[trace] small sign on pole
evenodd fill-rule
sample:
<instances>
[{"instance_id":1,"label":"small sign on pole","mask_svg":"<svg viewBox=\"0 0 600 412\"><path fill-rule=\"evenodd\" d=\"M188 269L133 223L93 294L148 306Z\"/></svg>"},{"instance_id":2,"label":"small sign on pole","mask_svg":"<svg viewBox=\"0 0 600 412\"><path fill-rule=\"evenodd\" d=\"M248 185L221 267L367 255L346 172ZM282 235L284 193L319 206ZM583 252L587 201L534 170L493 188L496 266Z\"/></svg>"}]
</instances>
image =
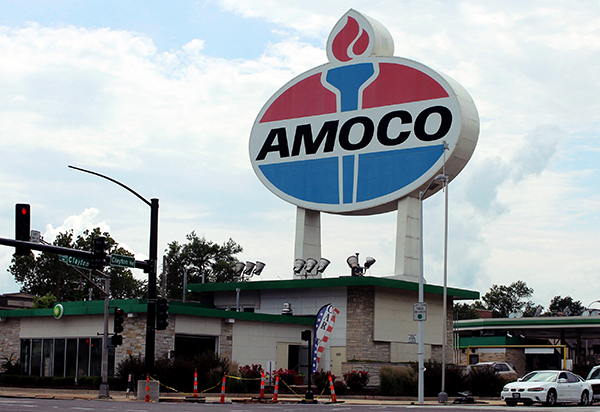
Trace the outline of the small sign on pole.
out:
<instances>
[{"instance_id":1,"label":"small sign on pole","mask_svg":"<svg viewBox=\"0 0 600 412\"><path fill-rule=\"evenodd\" d=\"M426 321L427 319L427 303L425 302L417 302L413 303L413 320L416 321Z\"/></svg>"}]
</instances>

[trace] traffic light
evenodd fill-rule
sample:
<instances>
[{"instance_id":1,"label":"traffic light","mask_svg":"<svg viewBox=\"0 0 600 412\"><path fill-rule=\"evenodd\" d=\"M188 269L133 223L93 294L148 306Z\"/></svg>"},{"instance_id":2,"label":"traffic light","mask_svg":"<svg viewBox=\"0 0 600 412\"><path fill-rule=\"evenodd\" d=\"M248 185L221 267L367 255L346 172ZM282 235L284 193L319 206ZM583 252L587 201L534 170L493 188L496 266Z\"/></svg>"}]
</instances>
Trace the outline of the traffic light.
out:
<instances>
[{"instance_id":1,"label":"traffic light","mask_svg":"<svg viewBox=\"0 0 600 412\"><path fill-rule=\"evenodd\" d=\"M16 204L15 215L15 240L24 241L30 241L30 204ZM28 255L32 252L30 250L22 247L15 247L15 255Z\"/></svg>"},{"instance_id":2,"label":"traffic light","mask_svg":"<svg viewBox=\"0 0 600 412\"><path fill-rule=\"evenodd\" d=\"M169 305L167 299L162 298L157 301L156 322L156 330L165 330L169 323L169 312L168 314Z\"/></svg>"},{"instance_id":3,"label":"traffic light","mask_svg":"<svg viewBox=\"0 0 600 412\"><path fill-rule=\"evenodd\" d=\"M91 269L102 270L105 265L105 259L107 255L106 250L106 237L92 237L92 252L93 254L91 264Z\"/></svg>"},{"instance_id":4,"label":"traffic light","mask_svg":"<svg viewBox=\"0 0 600 412\"><path fill-rule=\"evenodd\" d=\"M116 334L111 337L111 346L115 346L114 347L122 345L123 341L123 336L118 334Z\"/></svg>"},{"instance_id":5,"label":"traffic light","mask_svg":"<svg viewBox=\"0 0 600 412\"><path fill-rule=\"evenodd\" d=\"M124 328L123 326L125 313L123 309L119 308L116 308L114 314L114 326L113 330L115 334L119 334L119 333L123 332Z\"/></svg>"}]
</instances>

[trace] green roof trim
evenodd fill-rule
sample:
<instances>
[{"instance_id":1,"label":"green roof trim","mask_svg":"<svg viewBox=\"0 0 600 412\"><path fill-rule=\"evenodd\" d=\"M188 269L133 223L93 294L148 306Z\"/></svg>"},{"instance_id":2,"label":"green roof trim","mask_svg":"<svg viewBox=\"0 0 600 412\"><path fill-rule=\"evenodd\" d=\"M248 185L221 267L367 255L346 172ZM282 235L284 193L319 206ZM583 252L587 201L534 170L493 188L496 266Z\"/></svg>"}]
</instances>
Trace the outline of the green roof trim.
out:
<instances>
[{"instance_id":1,"label":"green roof trim","mask_svg":"<svg viewBox=\"0 0 600 412\"><path fill-rule=\"evenodd\" d=\"M600 317L591 317L571 316L569 317L534 317L512 318L494 318L462 320L454 322L454 328L459 330L464 329L502 328L503 327L533 327L570 326L596 326L600 325Z\"/></svg>"},{"instance_id":2,"label":"green roof trim","mask_svg":"<svg viewBox=\"0 0 600 412\"><path fill-rule=\"evenodd\" d=\"M169 301L169 313L202 317L223 318L276 323L307 325L315 325L315 316L291 316L275 314L267 314L247 312L240 312L230 311L208 308L202 304L190 302ZM104 311L104 300L98 300L94 301L66 302L60 302L64 308L64 316L103 315ZM127 313L146 313L147 307L147 300L143 299L132 299L130 300L111 300L109 313L113 314L116 307L121 308ZM13 317L17 318L24 317L53 317L53 308L46 309L30 309L0 310L0 318L6 318Z\"/></svg>"},{"instance_id":3,"label":"green roof trim","mask_svg":"<svg viewBox=\"0 0 600 412\"><path fill-rule=\"evenodd\" d=\"M187 286L188 291L197 292L212 292L235 291L238 287L242 290L262 290L285 289L310 288L344 287L353 286L373 286L404 290L414 291L418 292L419 283L393 279L367 276L363 277L353 277L349 276L334 278L280 280L242 282L191 284ZM479 299L480 292L455 288L447 288L448 295L456 299ZM434 285L424 284L424 293L443 295L443 287Z\"/></svg>"},{"instance_id":4,"label":"green roof trim","mask_svg":"<svg viewBox=\"0 0 600 412\"><path fill-rule=\"evenodd\" d=\"M459 337L459 348L478 347L485 347L508 346L512 345L516 346L523 345L529 345L540 344L540 340L530 339L524 339L519 337L497 336L490 337Z\"/></svg>"}]
</instances>

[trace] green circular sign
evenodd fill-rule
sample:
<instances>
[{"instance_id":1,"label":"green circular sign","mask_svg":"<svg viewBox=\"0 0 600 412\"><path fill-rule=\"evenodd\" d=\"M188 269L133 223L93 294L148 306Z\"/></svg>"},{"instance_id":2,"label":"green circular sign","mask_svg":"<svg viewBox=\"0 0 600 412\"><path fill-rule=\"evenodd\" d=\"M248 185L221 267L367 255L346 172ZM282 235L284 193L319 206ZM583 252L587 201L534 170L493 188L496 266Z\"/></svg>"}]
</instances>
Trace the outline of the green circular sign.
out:
<instances>
[{"instance_id":1,"label":"green circular sign","mask_svg":"<svg viewBox=\"0 0 600 412\"><path fill-rule=\"evenodd\" d=\"M64 308L63 308L62 304L57 304L54 306L53 313L55 319L59 319L63 316L64 312Z\"/></svg>"}]
</instances>

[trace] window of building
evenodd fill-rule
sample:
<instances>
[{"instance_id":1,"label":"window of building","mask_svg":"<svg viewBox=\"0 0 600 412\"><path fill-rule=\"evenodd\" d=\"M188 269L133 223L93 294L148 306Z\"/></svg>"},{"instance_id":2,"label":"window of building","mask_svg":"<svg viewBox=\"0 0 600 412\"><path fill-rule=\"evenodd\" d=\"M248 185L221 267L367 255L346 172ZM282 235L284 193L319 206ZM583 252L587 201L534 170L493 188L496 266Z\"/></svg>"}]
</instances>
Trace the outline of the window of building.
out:
<instances>
[{"instance_id":1,"label":"window of building","mask_svg":"<svg viewBox=\"0 0 600 412\"><path fill-rule=\"evenodd\" d=\"M86 376L101 376L102 338L87 338L47 338L21 339L20 360L22 373L37 376L75 377ZM109 347L108 376L114 376L115 348Z\"/></svg>"},{"instance_id":2,"label":"window of building","mask_svg":"<svg viewBox=\"0 0 600 412\"><path fill-rule=\"evenodd\" d=\"M175 344L174 357L183 357L187 359L192 359L196 356L210 351L211 352L217 353L217 337L211 336L180 335L179 335L175 335Z\"/></svg>"}]
</instances>

